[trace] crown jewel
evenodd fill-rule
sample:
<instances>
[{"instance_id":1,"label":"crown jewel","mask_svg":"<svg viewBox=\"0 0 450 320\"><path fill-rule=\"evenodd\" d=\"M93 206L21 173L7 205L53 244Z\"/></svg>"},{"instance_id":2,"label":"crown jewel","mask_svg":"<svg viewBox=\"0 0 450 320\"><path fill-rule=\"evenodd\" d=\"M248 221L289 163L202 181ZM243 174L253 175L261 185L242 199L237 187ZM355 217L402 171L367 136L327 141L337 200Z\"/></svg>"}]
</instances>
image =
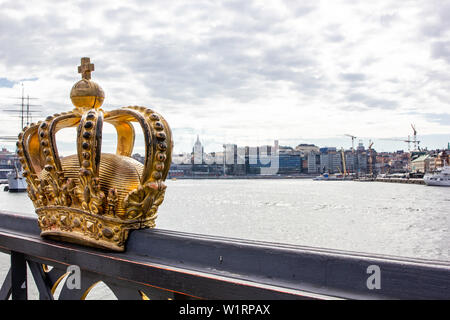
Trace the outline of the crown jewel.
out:
<instances>
[{"instance_id":1,"label":"crown jewel","mask_svg":"<svg viewBox=\"0 0 450 320\"><path fill-rule=\"evenodd\" d=\"M105 96L100 86L91 80L91 73L95 69L89 58L82 58L78 71L83 77L72 88L70 96L75 107L72 111L56 114L23 129L18 138L17 150L28 185L27 192L35 207L42 236L123 252L129 231L133 229L154 227L158 207L163 201L166 187L163 182L167 176L171 161L171 155L173 144L170 127L162 116L150 109L138 106L130 106L110 111L100 109ZM59 130L68 127L77 127L77 154L61 158L58 154L55 136ZM117 148L115 154L101 153L102 137L102 127L104 122L112 124L117 131ZM133 122L137 122L143 131L145 142L145 161L143 165L131 157L135 138Z\"/></svg>"}]
</instances>

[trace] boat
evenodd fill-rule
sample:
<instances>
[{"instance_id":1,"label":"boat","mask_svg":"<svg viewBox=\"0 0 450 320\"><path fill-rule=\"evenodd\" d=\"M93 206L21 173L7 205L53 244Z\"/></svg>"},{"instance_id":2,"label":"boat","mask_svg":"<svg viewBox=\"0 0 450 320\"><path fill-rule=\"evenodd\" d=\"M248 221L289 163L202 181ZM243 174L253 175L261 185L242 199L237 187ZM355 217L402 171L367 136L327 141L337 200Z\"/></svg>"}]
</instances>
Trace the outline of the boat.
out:
<instances>
[{"instance_id":1,"label":"boat","mask_svg":"<svg viewBox=\"0 0 450 320\"><path fill-rule=\"evenodd\" d=\"M345 176L341 174L333 174L323 173L323 174L314 178L313 179L313 180L318 181L348 181L353 180L353 177L349 176Z\"/></svg>"},{"instance_id":2,"label":"boat","mask_svg":"<svg viewBox=\"0 0 450 320\"><path fill-rule=\"evenodd\" d=\"M322 181L337 180L336 176L334 175L330 175L327 173L323 173L323 174L314 178L313 179L313 180L318 181Z\"/></svg>"},{"instance_id":3,"label":"boat","mask_svg":"<svg viewBox=\"0 0 450 320\"><path fill-rule=\"evenodd\" d=\"M444 164L444 166L435 170L434 172L428 173L424 175L423 179L426 185L431 186L445 186L450 187L450 166L446 164Z\"/></svg>"},{"instance_id":4,"label":"boat","mask_svg":"<svg viewBox=\"0 0 450 320\"><path fill-rule=\"evenodd\" d=\"M24 192L27 190L27 186L26 179L23 177L21 168L19 170L15 164L14 167L7 175L8 183L8 189L4 191L15 192Z\"/></svg>"}]
</instances>

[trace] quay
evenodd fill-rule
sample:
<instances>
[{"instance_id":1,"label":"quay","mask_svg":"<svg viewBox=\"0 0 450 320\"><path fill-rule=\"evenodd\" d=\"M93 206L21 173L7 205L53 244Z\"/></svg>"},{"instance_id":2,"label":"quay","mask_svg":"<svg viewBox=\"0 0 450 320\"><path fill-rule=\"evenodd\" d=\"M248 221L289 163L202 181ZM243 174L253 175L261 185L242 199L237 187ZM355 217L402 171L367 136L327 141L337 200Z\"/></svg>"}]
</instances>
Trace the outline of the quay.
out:
<instances>
[{"instance_id":1,"label":"quay","mask_svg":"<svg viewBox=\"0 0 450 320\"><path fill-rule=\"evenodd\" d=\"M313 179L316 175L234 175L220 176L194 175L189 176L172 176L168 178L180 180L187 179L185 180L194 179L198 179L198 180L202 179L206 180L210 179L227 180L243 180L262 179L260 180L269 179Z\"/></svg>"},{"instance_id":2,"label":"quay","mask_svg":"<svg viewBox=\"0 0 450 320\"><path fill-rule=\"evenodd\" d=\"M27 264L38 289L40 299L53 300L56 287L62 286L58 299L84 299L95 284L102 280L119 299L236 299L255 300L280 299L450 299L450 261L435 261L316 248L266 242L235 239L155 229L136 230L130 233L126 252L114 252L41 238L36 217L16 214L0 211L0 251L11 255L11 267L0 289L0 299L27 299ZM79 288L69 288L66 279L70 265L81 269L81 283ZM372 281L378 277L378 283L374 287Z\"/></svg>"},{"instance_id":3,"label":"quay","mask_svg":"<svg viewBox=\"0 0 450 320\"><path fill-rule=\"evenodd\" d=\"M376 178L375 181L379 182L398 183L414 184L418 184L425 185L425 183L423 179L415 178L408 178L410 179L404 178Z\"/></svg>"}]
</instances>

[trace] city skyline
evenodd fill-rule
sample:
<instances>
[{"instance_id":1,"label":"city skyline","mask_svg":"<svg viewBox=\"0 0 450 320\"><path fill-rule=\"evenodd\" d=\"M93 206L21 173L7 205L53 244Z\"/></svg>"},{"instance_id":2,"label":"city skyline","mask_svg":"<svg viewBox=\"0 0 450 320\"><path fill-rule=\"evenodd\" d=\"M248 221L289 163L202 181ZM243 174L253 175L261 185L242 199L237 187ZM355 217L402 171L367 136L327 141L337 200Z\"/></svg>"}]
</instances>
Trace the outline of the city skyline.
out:
<instances>
[{"instance_id":1,"label":"city skyline","mask_svg":"<svg viewBox=\"0 0 450 320\"><path fill-rule=\"evenodd\" d=\"M297 139L293 138L288 140L272 139L256 139L258 138L248 139L249 143L240 143L236 141L225 141L221 142L216 140L210 141L208 137L199 135L200 140L206 153L217 152L223 151L223 144L237 144L239 147L252 146L272 145L275 140L279 140L279 145L295 148L298 144L313 144L319 147L329 147L344 148L346 151L352 148L351 139L343 135L340 137L317 139ZM370 141L375 143L373 147L377 152L395 152L401 150L408 152L408 143L399 141L395 141L375 139L365 137L357 138L354 143L356 148L360 139L366 148ZM76 153L76 136L75 127L71 130L65 129L57 133L56 139L59 151L61 155L66 156ZM450 136L446 135L431 135L427 136L419 136L420 146L422 149L433 150L441 150L447 148L450 140ZM116 143L117 140L114 131L106 125L104 132L104 137L102 153L115 153ZM174 153L190 153L197 137L197 135L186 135L178 138L185 142L182 146L175 144L174 149ZM136 137L134 153L144 153L144 140L136 127ZM5 148L12 152L15 152L15 141L0 141L0 147ZM413 143L410 143L410 149L413 150ZM407 140L407 136L402 138ZM403 137L398 137L399 140Z\"/></svg>"}]
</instances>

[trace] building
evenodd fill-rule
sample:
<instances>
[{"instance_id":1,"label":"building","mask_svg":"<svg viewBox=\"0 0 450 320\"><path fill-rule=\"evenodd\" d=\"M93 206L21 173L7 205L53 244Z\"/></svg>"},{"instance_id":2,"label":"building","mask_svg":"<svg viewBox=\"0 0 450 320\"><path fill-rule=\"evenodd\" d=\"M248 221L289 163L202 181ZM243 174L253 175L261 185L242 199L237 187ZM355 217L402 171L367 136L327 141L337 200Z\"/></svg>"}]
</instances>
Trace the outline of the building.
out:
<instances>
[{"instance_id":1,"label":"building","mask_svg":"<svg viewBox=\"0 0 450 320\"><path fill-rule=\"evenodd\" d=\"M320 153L320 173L335 173L342 172L342 161L340 152L337 152L336 147L325 147L319 149Z\"/></svg>"},{"instance_id":2,"label":"building","mask_svg":"<svg viewBox=\"0 0 450 320\"><path fill-rule=\"evenodd\" d=\"M0 178L2 179L6 179L8 174L13 167L14 169L14 164L16 164L19 168L20 166L20 162L18 162L18 159L15 153L13 152L8 151L6 148L2 148L0 152Z\"/></svg>"},{"instance_id":3,"label":"building","mask_svg":"<svg viewBox=\"0 0 450 320\"><path fill-rule=\"evenodd\" d=\"M196 165L200 165L204 163L204 159L203 155L204 153L204 149L199 139L199 137L197 134L197 139L193 147L192 154L193 152L193 164Z\"/></svg>"},{"instance_id":4,"label":"building","mask_svg":"<svg viewBox=\"0 0 450 320\"><path fill-rule=\"evenodd\" d=\"M170 176L186 176L190 177L230 175L234 176L253 175L298 175L303 173L314 174L329 173L333 174L344 173L344 166L343 159L345 159L345 172L359 175L383 173L404 173L408 172L423 173L434 170L450 162L450 150L427 150L408 152L400 151L378 153L370 147L366 150L361 140L355 150L345 150L334 147L326 147L320 148L312 144L300 144L294 147L280 145L276 139L273 145L251 146L240 147L235 144L223 144L223 151L217 152L205 153L198 135L191 153L173 154ZM143 162L143 157L138 154L132 156L139 161ZM0 161L3 155L0 151ZM9 153L3 150L3 154Z\"/></svg>"},{"instance_id":5,"label":"building","mask_svg":"<svg viewBox=\"0 0 450 320\"><path fill-rule=\"evenodd\" d=\"M357 154L353 151L352 150L348 150L344 152L346 165L346 171L349 173L353 173L358 172L358 158Z\"/></svg>"},{"instance_id":6,"label":"building","mask_svg":"<svg viewBox=\"0 0 450 320\"><path fill-rule=\"evenodd\" d=\"M320 153L313 150L306 154L307 168L307 173L312 174L319 173L321 172L320 159Z\"/></svg>"},{"instance_id":7,"label":"building","mask_svg":"<svg viewBox=\"0 0 450 320\"><path fill-rule=\"evenodd\" d=\"M319 147L314 145L315 144L300 144L295 147L295 151L299 151L301 152L305 155L311 153L309 152L314 152L319 153Z\"/></svg>"},{"instance_id":8,"label":"building","mask_svg":"<svg viewBox=\"0 0 450 320\"><path fill-rule=\"evenodd\" d=\"M414 173L425 173L431 171L430 168L430 164L433 163L433 168L434 166L434 158L427 154L416 157L414 160L411 161L411 172Z\"/></svg>"},{"instance_id":9,"label":"building","mask_svg":"<svg viewBox=\"0 0 450 320\"><path fill-rule=\"evenodd\" d=\"M280 153L278 156L278 174L300 174L302 171L302 157L300 152L298 151L293 151L289 153Z\"/></svg>"}]
</instances>

